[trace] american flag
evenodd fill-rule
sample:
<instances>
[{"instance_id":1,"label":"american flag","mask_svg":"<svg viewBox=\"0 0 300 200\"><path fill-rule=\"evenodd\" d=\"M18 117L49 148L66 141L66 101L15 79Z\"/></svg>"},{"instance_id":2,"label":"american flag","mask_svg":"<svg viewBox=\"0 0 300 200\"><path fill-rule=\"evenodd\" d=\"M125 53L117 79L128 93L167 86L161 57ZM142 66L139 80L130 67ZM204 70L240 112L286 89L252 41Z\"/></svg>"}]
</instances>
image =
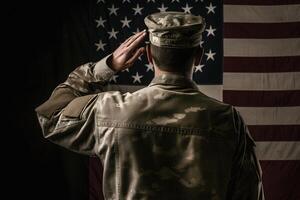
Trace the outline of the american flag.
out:
<instances>
[{"instance_id":1,"label":"american flag","mask_svg":"<svg viewBox=\"0 0 300 200\"><path fill-rule=\"evenodd\" d=\"M239 1L235 0L224 0L224 57L223 90L223 101L236 106L244 118L257 145L257 154L263 170L263 182L265 190L266 200L300 200L300 194L300 125L300 42L300 0L281 1L267 0L262 1L252 0Z\"/></svg>"},{"instance_id":2,"label":"american flag","mask_svg":"<svg viewBox=\"0 0 300 200\"><path fill-rule=\"evenodd\" d=\"M300 164L300 128L299 124L300 120L300 72L300 56L300 9L299 0L289 0L286 6L271 0L266 0L262 3L254 0L246 0L242 1L232 0L224 2L209 0L95 0L96 13L93 23L96 30L96 36L94 42L94 57L98 60L112 52L127 38L133 34L146 28L143 20L147 15L155 12L172 11L180 11L204 17L206 22L206 27L201 45L204 49L204 56L200 65L195 67L193 78L201 91L210 96L236 106L246 121L253 136L257 143L257 151L263 170L263 179L266 199L278 200L283 199L295 200L300 198L299 192ZM113 76L109 88L124 91L134 91L148 85L154 76L153 67L148 64L146 56L142 55L134 66ZM102 186L100 164L98 160L90 159L90 199L102 199L101 190Z\"/></svg>"},{"instance_id":3,"label":"american flag","mask_svg":"<svg viewBox=\"0 0 300 200\"><path fill-rule=\"evenodd\" d=\"M202 0L167 0L163 1L153 0L97 0L96 5L96 17L94 24L96 27L97 37L94 44L96 55L99 59L112 52L127 38L133 34L146 28L143 20L146 16L155 12L172 11L178 11L200 15L206 19L207 27L203 34L203 40L201 44L205 49L203 61L200 65L195 67L194 75L194 79L208 95L221 99L222 93L222 5L220 2L214 3ZM126 91L134 91L149 84L154 76L153 67L148 64L146 56L142 55L134 66L115 75L111 80L112 87L118 89Z\"/></svg>"}]
</instances>

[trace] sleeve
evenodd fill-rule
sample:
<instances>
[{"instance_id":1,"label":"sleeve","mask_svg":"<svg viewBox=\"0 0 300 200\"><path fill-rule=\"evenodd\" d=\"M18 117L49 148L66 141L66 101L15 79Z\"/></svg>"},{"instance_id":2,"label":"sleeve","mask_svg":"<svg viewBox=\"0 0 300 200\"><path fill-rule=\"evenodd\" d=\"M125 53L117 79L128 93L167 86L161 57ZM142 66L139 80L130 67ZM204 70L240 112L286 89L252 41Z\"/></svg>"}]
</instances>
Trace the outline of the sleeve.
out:
<instances>
[{"instance_id":1,"label":"sleeve","mask_svg":"<svg viewBox=\"0 0 300 200\"><path fill-rule=\"evenodd\" d=\"M255 149L255 143L251 136L247 127L244 122L243 118L240 116L239 112L234 109L234 123L237 135L237 147L235 155L233 161L233 165L231 173L231 178L229 184L227 195L227 200L264 200L264 194L262 182L262 171L258 160L256 156Z\"/></svg>"},{"instance_id":2,"label":"sleeve","mask_svg":"<svg viewBox=\"0 0 300 200\"><path fill-rule=\"evenodd\" d=\"M60 84L56 87L47 101L35 109L44 137L55 143L68 149L80 153L90 155L94 154L96 127L95 120L97 109L97 102L101 95L96 93L98 91L103 91L103 87L107 84L110 79L115 72L110 68L108 67L106 62L110 55L109 55L97 63L88 63L78 67L70 74L65 82Z\"/></svg>"}]
</instances>

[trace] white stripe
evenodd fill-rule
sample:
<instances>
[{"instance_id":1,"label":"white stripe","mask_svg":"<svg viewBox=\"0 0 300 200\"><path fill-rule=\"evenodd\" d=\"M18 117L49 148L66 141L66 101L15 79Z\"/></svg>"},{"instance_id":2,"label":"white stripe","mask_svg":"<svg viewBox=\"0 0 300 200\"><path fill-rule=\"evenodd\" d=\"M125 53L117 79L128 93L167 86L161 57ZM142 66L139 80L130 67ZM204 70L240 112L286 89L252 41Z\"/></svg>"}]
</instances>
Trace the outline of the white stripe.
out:
<instances>
[{"instance_id":1,"label":"white stripe","mask_svg":"<svg viewBox=\"0 0 300 200\"><path fill-rule=\"evenodd\" d=\"M296 142L292 141L294 142L256 142L256 153L259 160L300 160L300 142Z\"/></svg>"},{"instance_id":2,"label":"white stripe","mask_svg":"<svg viewBox=\"0 0 300 200\"><path fill-rule=\"evenodd\" d=\"M296 22L300 21L300 4L295 4L293 5L285 5L265 6L243 5L224 5L224 22L250 23L271 23L292 22Z\"/></svg>"},{"instance_id":3,"label":"white stripe","mask_svg":"<svg viewBox=\"0 0 300 200\"><path fill-rule=\"evenodd\" d=\"M241 114L247 125L300 125L300 108L299 106L296 106L292 107L236 107L236 108Z\"/></svg>"},{"instance_id":4,"label":"white stripe","mask_svg":"<svg viewBox=\"0 0 300 200\"><path fill-rule=\"evenodd\" d=\"M224 39L224 56L227 57L272 57L293 56L300 56L300 38L290 38L288 39Z\"/></svg>"},{"instance_id":5,"label":"white stripe","mask_svg":"<svg viewBox=\"0 0 300 200\"><path fill-rule=\"evenodd\" d=\"M268 73L229 73L225 72L223 75L224 90L300 90L300 72L290 72Z\"/></svg>"},{"instance_id":6,"label":"white stripe","mask_svg":"<svg viewBox=\"0 0 300 200\"><path fill-rule=\"evenodd\" d=\"M223 87L223 85L198 85L199 90L208 96L209 96L218 100L222 101ZM109 85L104 89L107 91L113 91L115 90L123 92L121 93L130 92L134 92L147 86L124 85Z\"/></svg>"}]
</instances>

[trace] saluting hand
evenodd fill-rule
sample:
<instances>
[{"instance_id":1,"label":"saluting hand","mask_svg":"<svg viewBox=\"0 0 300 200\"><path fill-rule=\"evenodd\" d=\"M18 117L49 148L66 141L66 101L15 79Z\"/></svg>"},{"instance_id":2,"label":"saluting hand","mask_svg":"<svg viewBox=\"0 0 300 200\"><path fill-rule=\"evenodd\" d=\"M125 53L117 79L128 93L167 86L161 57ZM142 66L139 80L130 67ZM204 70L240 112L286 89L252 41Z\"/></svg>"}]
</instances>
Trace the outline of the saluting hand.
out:
<instances>
[{"instance_id":1,"label":"saluting hand","mask_svg":"<svg viewBox=\"0 0 300 200\"><path fill-rule=\"evenodd\" d=\"M108 65L115 71L120 71L125 69L133 65L136 60L145 52L145 47L140 47L146 35L146 31L141 31L143 32L139 32L134 35L130 37L125 41L114 51L112 55L108 61Z\"/></svg>"}]
</instances>

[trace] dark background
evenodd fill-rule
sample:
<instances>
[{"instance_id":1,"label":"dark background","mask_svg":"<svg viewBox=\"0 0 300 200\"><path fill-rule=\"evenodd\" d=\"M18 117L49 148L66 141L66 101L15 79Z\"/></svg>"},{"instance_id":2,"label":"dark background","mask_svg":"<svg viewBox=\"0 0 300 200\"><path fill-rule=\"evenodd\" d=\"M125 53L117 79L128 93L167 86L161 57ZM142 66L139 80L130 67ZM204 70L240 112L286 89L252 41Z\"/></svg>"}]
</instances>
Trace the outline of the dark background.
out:
<instances>
[{"instance_id":1,"label":"dark background","mask_svg":"<svg viewBox=\"0 0 300 200\"><path fill-rule=\"evenodd\" d=\"M4 170L5 182L5 189L9 196L1 199L31 199L52 200L62 199L67 200L88 199L88 158L68 151L49 142L44 139L35 114L34 109L48 98L55 86L64 81L69 73L77 66L92 60L90 47L93 31L90 26L93 9L90 5L96 3L91 0L71 0L56 1L44 0L42 1L14 1L2 6L2 21L3 19L2 30L5 34L2 48L5 52L3 60L7 61L2 66L2 76L4 81L3 98L7 102L3 104L6 120L3 125L8 125L8 129L1 131L3 136L9 136L9 138L3 137L2 143L4 148L5 161L1 163L9 169Z\"/></svg>"},{"instance_id":2,"label":"dark background","mask_svg":"<svg viewBox=\"0 0 300 200\"><path fill-rule=\"evenodd\" d=\"M95 21L100 15L105 15L106 7L102 8L96 5L96 0L33 0L29 1L8 1L2 3L2 18L1 31L4 35L1 47L5 54L0 71L4 82L2 89L2 97L5 101L2 111L4 118L9 120L2 123L8 127L2 130L2 144L4 156L3 165L8 168L3 171L6 178L4 182L7 187L8 199L50 200L87 200L92 193L96 198L101 188L100 177L97 163L93 162L89 168L89 158L68 151L51 143L44 139L35 114L34 109L48 98L55 87L66 79L68 74L79 65L101 58L100 52L95 52L95 38L99 38L100 31L96 30ZM211 72L207 75L199 73L199 80L207 80L211 73L219 75L210 84L219 84L223 73L215 73L209 69L223 70L220 63L215 62L216 66L206 68ZM219 16L217 23L220 27L223 19ZM220 45L221 38L215 41L215 45ZM92 180L92 189L88 184ZM96 16L95 8L99 14ZM89 181L88 177L94 178ZM105 54L110 53L105 50Z\"/></svg>"}]
</instances>

